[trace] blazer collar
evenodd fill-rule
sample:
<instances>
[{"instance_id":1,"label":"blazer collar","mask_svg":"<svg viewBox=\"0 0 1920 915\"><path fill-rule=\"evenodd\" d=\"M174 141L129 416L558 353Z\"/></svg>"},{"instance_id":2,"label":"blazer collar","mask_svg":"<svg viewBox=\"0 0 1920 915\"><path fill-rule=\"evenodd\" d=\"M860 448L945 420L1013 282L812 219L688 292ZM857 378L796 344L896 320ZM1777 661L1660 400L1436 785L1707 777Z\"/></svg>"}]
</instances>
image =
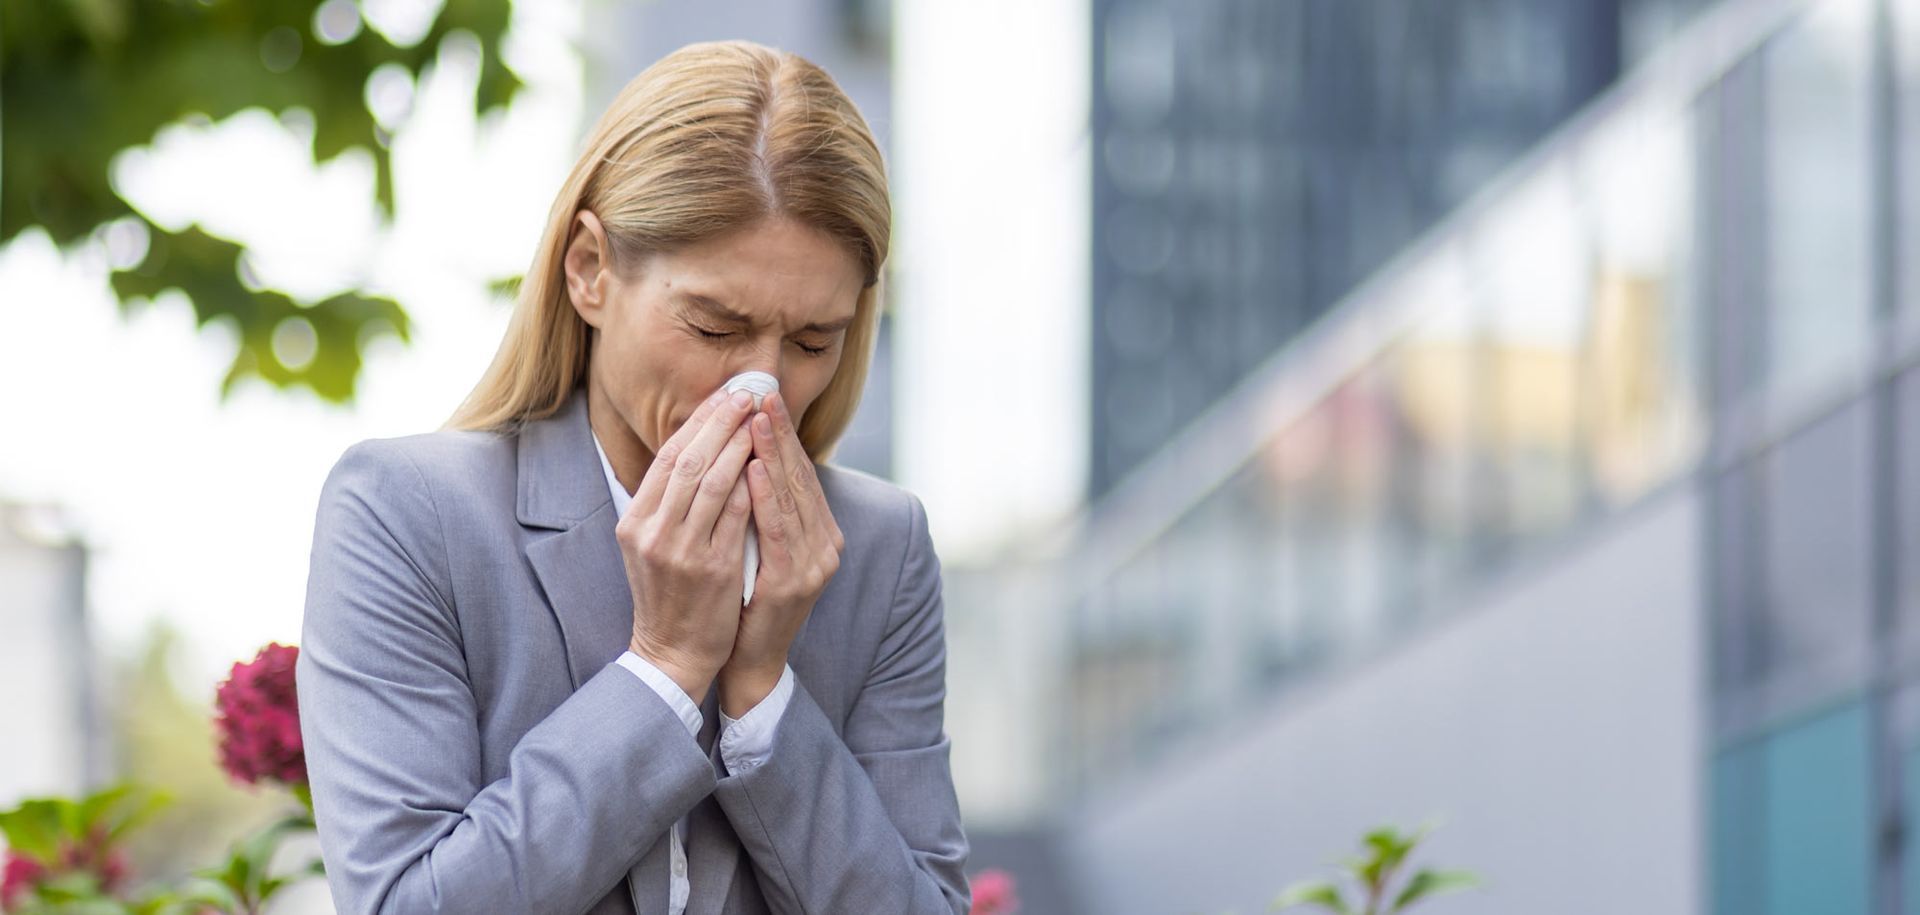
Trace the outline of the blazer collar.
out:
<instances>
[{"instance_id":1,"label":"blazer collar","mask_svg":"<svg viewBox=\"0 0 1920 915\"><path fill-rule=\"evenodd\" d=\"M569 530L612 501L596 452L588 419L586 387L578 386L561 409L550 416L524 424L518 439L518 471L517 518L523 525L558 530Z\"/></svg>"}]
</instances>

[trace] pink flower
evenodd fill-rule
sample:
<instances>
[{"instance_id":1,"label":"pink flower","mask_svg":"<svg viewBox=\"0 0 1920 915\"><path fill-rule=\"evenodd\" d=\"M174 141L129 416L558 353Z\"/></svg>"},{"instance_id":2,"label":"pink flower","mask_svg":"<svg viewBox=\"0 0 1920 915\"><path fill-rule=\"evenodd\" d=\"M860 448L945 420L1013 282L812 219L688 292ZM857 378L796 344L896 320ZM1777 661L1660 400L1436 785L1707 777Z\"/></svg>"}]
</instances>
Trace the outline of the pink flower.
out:
<instances>
[{"instance_id":1,"label":"pink flower","mask_svg":"<svg viewBox=\"0 0 1920 915\"><path fill-rule=\"evenodd\" d=\"M222 768L237 782L254 783L267 779L290 785L304 784L307 780L296 698L294 671L299 648L270 642L250 663L236 663L216 691L217 727Z\"/></svg>"},{"instance_id":2,"label":"pink flower","mask_svg":"<svg viewBox=\"0 0 1920 915\"><path fill-rule=\"evenodd\" d=\"M17 907L23 897L34 889L46 875L46 869L40 862L11 850L7 854L3 875L0 879L0 909L10 910Z\"/></svg>"},{"instance_id":3,"label":"pink flower","mask_svg":"<svg viewBox=\"0 0 1920 915\"><path fill-rule=\"evenodd\" d=\"M106 847L106 832L98 829L85 841L78 843L62 839L57 858L57 867L51 870L46 863L13 850L8 852L3 875L0 879L0 910L11 910L18 907L26 896L48 880L58 875L80 872L92 873L98 880L101 891L110 895L122 888L128 876L129 868L123 851Z\"/></svg>"},{"instance_id":4,"label":"pink flower","mask_svg":"<svg viewBox=\"0 0 1920 915\"><path fill-rule=\"evenodd\" d=\"M972 906L969 915L1011 915L1019 910L1019 901L1015 893L1014 879L1008 872L998 869L986 869L972 876L969 880L972 892Z\"/></svg>"}]
</instances>

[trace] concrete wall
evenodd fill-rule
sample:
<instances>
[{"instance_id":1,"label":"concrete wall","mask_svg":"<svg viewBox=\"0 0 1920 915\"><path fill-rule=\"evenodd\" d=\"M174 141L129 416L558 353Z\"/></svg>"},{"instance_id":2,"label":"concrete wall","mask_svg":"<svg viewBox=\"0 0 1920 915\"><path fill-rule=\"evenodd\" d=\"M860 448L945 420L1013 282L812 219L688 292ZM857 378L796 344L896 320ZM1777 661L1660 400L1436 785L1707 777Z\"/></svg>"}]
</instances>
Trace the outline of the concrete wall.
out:
<instances>
[{"instance_id":1,"label":"concrete wall","mask_svg":"<svg viewBox=\"0 0 1920 915\"><path fill-rule=\"evenodd\" d=\"M1705 712L1699 498L1678 489L1562 549L1406 641L1268 709L1247 709L1243 729L1208 736L1185 751L1191 763L1108 789L1072 817L1067 840L1087 913L1263 912L1283 885L1329 872L1326 862L1353 849L1363 831L1378 824L1443 820L1414 863L1478 871L1488 887L1420 907L1422 915L1685 913L1700 910Z\"/></svg>"},{"instance_id":2,"label":"concrete wall","mask_svg":"<svg viewBox=\"0 0 1920 915\"><path fill-rule=\"evenodd\" d=\"M57 531L43 531L33 522L44 514L0 502L0 697L0 799L0 810L12 807L21 797L79 792L102 765L91 722L92 684L84 610L85 549Z\"/></svg>"}]
</instances>

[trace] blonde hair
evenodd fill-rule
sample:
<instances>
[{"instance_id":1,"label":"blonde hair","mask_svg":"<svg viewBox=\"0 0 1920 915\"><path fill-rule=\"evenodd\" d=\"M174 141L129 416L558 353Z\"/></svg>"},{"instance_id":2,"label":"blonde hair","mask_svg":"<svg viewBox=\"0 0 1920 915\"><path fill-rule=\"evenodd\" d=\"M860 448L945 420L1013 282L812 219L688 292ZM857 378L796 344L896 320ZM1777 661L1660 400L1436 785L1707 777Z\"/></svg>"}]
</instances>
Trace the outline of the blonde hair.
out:
<instances>
[{"instance_id":1,"label":"blonde hair","mask_svg":"<svg viewBox=\"0 0 1920 915\"><path fill-rule=\"evenodd\" d=\"M775 215L789 218L847 244L866 274L834 377L799 420L797 435L814 461L825 461L852 419L864 387L879 317L882 271L888 251L891 215L883 155L856 107L827 73L800 56L744 40L689 44L651 65L626 85L599 118L551 210L546 228L521 286L502 342L489 368L443 428L506 431L559 410L587 377L591 332L566 295L563 259L577 211L591 210L605 226L613 269L635 266L648 254L702 241Z\"/></svg>"}]
</instances>

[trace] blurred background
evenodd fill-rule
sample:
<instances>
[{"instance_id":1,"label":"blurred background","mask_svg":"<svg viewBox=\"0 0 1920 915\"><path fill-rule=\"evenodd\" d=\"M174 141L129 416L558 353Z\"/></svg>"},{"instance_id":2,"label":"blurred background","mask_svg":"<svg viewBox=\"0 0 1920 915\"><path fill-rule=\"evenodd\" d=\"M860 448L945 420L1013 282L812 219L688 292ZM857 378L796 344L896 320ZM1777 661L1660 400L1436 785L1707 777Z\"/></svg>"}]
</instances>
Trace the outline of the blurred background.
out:
<instances>
[{"instance_id":1,"label":"blurred background","mask_svg":"<svg viewBox=\"0 0 1920 915\"><path fill-rule=\"evenodd\" d=\"M868 117L891 168L897 228L878 358L860 414L835 460L892 479L924 498L944 567L954 774L977 870L1010 871L1027 913L1261 912L1284 885L1322 873L1376 824L1440 822L1419 857L1480 874L1484 887L1432 901L1431 913L1920 913L1920 302L1920 0L733 0L726 2L344 0L256 5L220 0L3 0L0 11L0 807L125 776L168 786L177 802L145 835L135 865L154 874L184 869L275 809L274 798L223 781L208 726L214 683L266 641L297 642L316 496L348 444L437 429L491 359L547 209L592 120L639 70L688 41L743 37L803 54L833 74ZM328 911L324 885L308 880L283 910Z\"/></svg>"}]
</instances>

